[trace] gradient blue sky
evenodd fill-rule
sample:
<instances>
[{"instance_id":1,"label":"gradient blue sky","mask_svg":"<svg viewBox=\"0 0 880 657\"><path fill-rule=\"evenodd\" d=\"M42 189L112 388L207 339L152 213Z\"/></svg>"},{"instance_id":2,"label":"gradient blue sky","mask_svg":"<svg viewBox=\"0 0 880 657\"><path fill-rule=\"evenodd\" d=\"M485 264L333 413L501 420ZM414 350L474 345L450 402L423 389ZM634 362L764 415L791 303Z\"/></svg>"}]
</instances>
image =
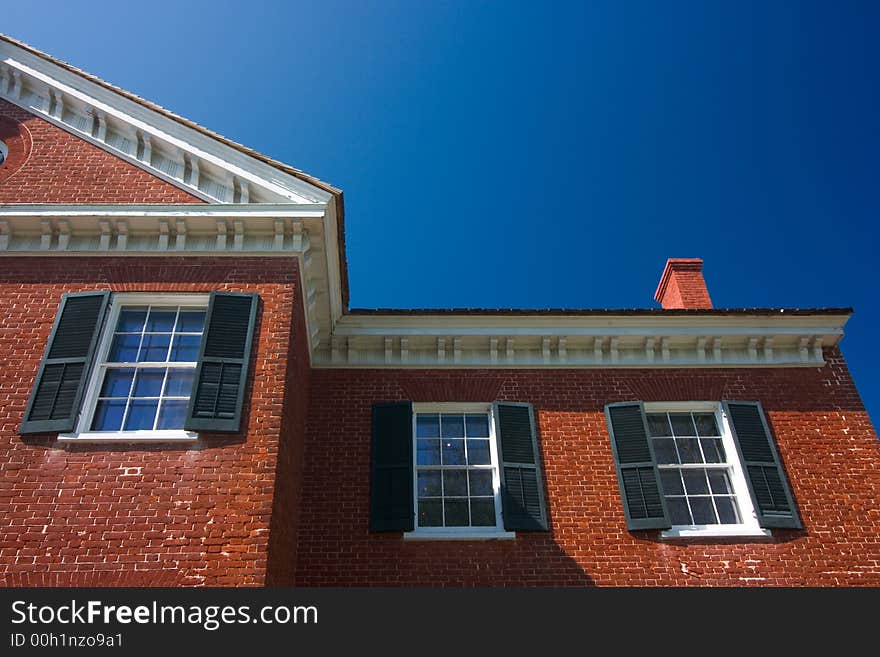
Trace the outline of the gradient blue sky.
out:
<instances>
[{"instance_id":1,"label":"gradient blue sky","mask_svg":"<svg viewBox=\"0 0 880 657\"><path fill-rule=\"evenodd\" d=\"M353 2L126 2L97 0L7 4L0 30L245 144L345 189L352 307L648 307L667 256L703 257L710 292L717 307L855 306L842 347L876 425L880 417L880 357L873 336L880 321L877 292L878 200L880 2Z\"/></svg>"}]
</instances>

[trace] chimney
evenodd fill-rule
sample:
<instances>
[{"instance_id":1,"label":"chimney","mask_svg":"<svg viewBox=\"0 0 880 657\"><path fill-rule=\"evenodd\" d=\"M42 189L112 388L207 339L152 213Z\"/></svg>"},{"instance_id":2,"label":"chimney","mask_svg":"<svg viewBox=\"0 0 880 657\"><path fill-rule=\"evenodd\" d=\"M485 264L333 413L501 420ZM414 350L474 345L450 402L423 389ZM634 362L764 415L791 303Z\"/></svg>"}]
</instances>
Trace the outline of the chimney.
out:
<instances>
[{"instance_id":1,"label":"chimney","mask_svg":"<svg viewBox=\"0 0 880 657\"><path fill-rule=\"evenodd\" d=\"M665 267L655 294L654 299L660 303L664 309L709 309L713 307L705 281L702 274L703 259L697 258L669 258Z\"/></svg>"}]
</instances>

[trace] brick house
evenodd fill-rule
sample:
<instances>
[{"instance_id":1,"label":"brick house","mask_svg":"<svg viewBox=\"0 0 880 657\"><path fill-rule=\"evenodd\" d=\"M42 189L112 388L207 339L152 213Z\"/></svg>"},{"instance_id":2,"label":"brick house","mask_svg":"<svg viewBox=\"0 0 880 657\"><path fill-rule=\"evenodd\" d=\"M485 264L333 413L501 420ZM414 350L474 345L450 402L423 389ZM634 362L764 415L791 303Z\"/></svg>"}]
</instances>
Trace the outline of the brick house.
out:
<instances>
[{"instance_id":1,"label":"brick house","mask_svg":"<svg viewBox=\"0 0 880 657\"><path fill-rule=\"evenodd\" d=\"M880 445L838 348L851 309L714 309L697 259L669 259L654 297L663 308L636 310L349 310L341 191L240 145L4 36L0 40L0 340L0 583L15 586L54 585L428 585L471 586L527 585L880 585Z\"/></svg>"}]
</instances>

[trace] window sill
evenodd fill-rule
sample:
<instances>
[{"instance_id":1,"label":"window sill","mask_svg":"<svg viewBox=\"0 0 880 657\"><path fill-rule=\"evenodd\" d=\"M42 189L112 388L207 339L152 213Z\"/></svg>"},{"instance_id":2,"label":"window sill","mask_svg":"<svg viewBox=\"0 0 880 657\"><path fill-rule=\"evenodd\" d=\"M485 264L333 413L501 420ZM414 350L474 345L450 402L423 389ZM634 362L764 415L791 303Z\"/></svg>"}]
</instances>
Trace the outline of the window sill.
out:
<instances>
[{"instance_id":1,"label":"window sill","mask_svg":"<svg viewBox=\"0 0 880 657\"><path fill-rule=\"evenodd\" d=\"M502 530L480 531L427 531L422 529L409 532L405 532L403 536L405 540L493 540L501 539L506 540L510 540L515 539L516 533Z\"/></svg>"},{"instance_id":2,"label":"window sill","mask_svg":"<svg viewBox=\"0 0 880 657\"><path fill-rule=\"evenodd\" d=\"M663 531L660 534L661 538L759 538L772 536L771 532L765 529L750 527L734 526L690 527L682 526Z\"/></svg>"},{"instance_id":3,"label":"window sill","mask_svg":"<svg viewBox=\"0 0 880 657\"><path fill-rule=\"evenodd\" d=\"M98 432L87 432L68 434L59 434L57 440L62 443L110 443L131 442L142 443L149 442L153 443L160 442L177 442L192 443L198 439L198 433L179 430L161 430L157 431Z\"/></svg>"}]
</instances>

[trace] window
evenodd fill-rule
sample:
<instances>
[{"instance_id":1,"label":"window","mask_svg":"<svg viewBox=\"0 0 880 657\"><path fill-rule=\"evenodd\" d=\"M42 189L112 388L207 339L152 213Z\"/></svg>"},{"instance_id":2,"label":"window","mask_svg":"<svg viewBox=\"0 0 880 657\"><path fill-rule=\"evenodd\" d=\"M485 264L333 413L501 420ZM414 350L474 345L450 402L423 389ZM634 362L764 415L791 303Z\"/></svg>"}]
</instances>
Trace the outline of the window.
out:
<instances>
[{"instance_id":1,"label":"window","mask_svg":"<svg viewBox=\"0 0 880 657\"><path fill-rule=\"evenodd\" d=\"M115 295L97 352L76 434L66 437L81 439L87 438L176 439L193 439L197 435L183 430L204 328L208 298L204 295L159 295L122 294Z\"/></svg>"},{"instance_id":2,"label":"window","mask_svg":"<svg viewBox=\"0 0 880 657\"><path fill-rule=\"evenodd\" d=\"M6 144L0 139L0 166L4 163L8 154L8 148Z\"/></svg>"},{"instance_id":3,"label":"window","mask_svg":"<svg viewBox=\"0 0 880 657\"><path fill-rule=\"evenodd\" d=\"M213 291L206 295L113 293L106 290L63 293L19 429L19 435L56 433L58 440L194 440L197 431L240 433L242 429L242 412L260 296L249 292ZM412 441L406 440L408 454Z\"/></svg>"},{"instance_id":4,"label":"window","mask_svg":"<svg viewBox=\"0 0 880 657\"><path fill-rule=\"evenodd\" d=\"M736 535L763 534L754 511L743 471L732 436L719 403L664 404L646 403L645 410L649 437L652 444L663 492L672 526L663 536Z\"/></svg>"},{"instance_id":5,"label":"window","mask_svg":"<svg viewBox=\"0 0 880 657\"><path fill-rule=\"evenodd\" d=\"M720 402L693 402L645 403L638 401L611 402L604 406L627 528L631 531L660 528L663 537L768 536L770 528L801 530L803 526L778 452L770 425L760 402L724 400Z\"/></svg>"},{"instance_id":6,"label":"window","mask_svg":"<svg viewBox=\"0 0 880 657\"><path fill-rule=\"evenodd\" d=\"M370 530L377 532L402 532L405 539L513 539L516 531L549 531L549 516L544 494L540 448L534 409L530 403L504 400L491 403L414 403L410 401L385 401L372 403L371 424Z\"/></svg>"},{"instance_id":7,"label":"window","mask_svg":"<svg viewBox=\"0 0 880 657\"><path fill-rule=\"evenodd\" d=\"M495 422L490 405L417 404L413 407L415 479L415 524L414 535L455 536L503 535Z\"/></svg>"}]
</instances>

